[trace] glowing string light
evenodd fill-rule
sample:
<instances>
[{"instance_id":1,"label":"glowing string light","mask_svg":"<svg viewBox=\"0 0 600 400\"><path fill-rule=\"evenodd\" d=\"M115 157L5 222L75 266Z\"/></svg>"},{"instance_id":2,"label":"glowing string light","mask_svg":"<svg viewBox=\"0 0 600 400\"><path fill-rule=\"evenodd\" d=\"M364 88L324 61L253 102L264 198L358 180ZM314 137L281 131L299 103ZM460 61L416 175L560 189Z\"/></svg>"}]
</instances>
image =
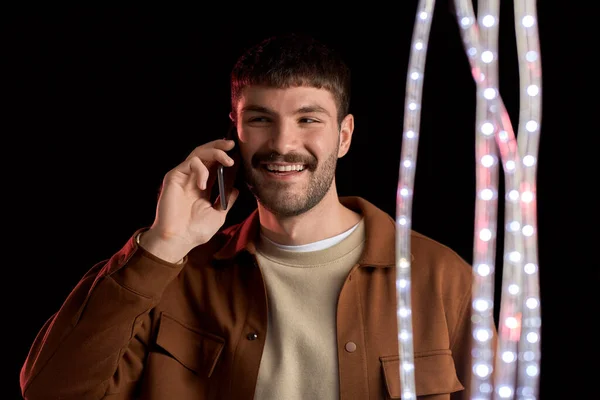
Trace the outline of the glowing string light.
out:
<instances>
[{"instance_id":1,"label":"glowing string light","mask_svg":"<svg viewBox=\"0 0 600 400\"><path fill-rule=\"evenodd\" d=\"M538 275L536 201L536 172L541 110L541 75L535 1L527 0L514 5L520 71L521 105L518 143L499 92L497 67L498 0L480 1L477 20L470 2L466 0L455 0L454 4L463 42L477 88L476 183L476 208L474 250L474 275L472 312L474 343L472 351L474 376L471 389L473 399L482 400L494 395L494 399L536 400L540 363L540 330L541 326ZM397 197L396 281L398 308L397 316L402 398L416 399L410 296L410 223L418 141L422 87L427 46L435 0L421 0L418 5L409 61L401 158ZM498 156L499 149L505 180L505 231L501 301L497 348L492 348L493 336L494 282L498 187Z\"/></svg>"},{"instance_id":2,"label":"glowing string light","mask_svg":"<svg viewBox=\"0 0 600 400\"><path fill-rule=\"evenodd\" d=\"M396 222L397 226L396 245L396 272L397 314L399 358L400 364L399 370L402 390L401 397L405 400L416 399L416 387L415 383L411 296L411 265L410 238L414 182L420 126L420 116L423 81L428 42L435 1L431 0L419 0L414 26L407 77L402 148L396 204Z\"/></svg>"},{"instance_id":3,"label":"glowing string light","mask_svg":"<svg viewBox=\"0 0 600 400\"><path fill-rule=\"evenodd\" d=\"M523 292L522 327L519 345L517 393L518 400L537 400L541 355L541 316L538 269L537 224L537 192L536 188L537 164L541 118L541 67L536 4L535 0L524 0L515 3L514 12L520 83L520 118L517 138L522 164L522 194L521 203L523 224L521 228L524 242L523 267Z\"/></svg>"},{"instance_id":4,"label":"glowing string light","mask_svg":"<svg viewBox=\"0 0 600 400\"><path fill-rule=\"evenodd\" d=\"M537 246L525 238L535 231L535 220L526 204L536 201L530 188L535 176L526 177L523 172L525 165L532 161L532 156L528 153L525 161L519 152L524 143L534 143L532 147L537 148L537 141L531 141L519 134L521 145L518 145L511 127L511 123L498 91L498 87L483 74L484 67L496 58L494 52L482 45L477 26L473 25L461 24L461 36L472 67L472 73L479 92L490 93L491 88L498 96L490 96L495 117L493 122L495 137L501 156L505 174L506 197L505 202L505 233L502 286L500 306L499 333L494 374L494 399L513 399L515 395L523 399L535 399L537 388L535 381L538 375L534 365L529 371L537 373L533 376L529 375L522 383L517 383L517 373L519 364L526 359L539 360L539 350L529 348L523 353L522 332L523 311L535 304L531 312L536 313L539 306L536 278L525 280L524 271L531 267L531 263L523 263L525 255L537 254ZM471 3L465 0L457 0L455 3L458 21L474 18ZM525 130L539 132L539 118L531 120L531 113L526 114ZM537 341L541 322L540 317L534 317L536 332L528 331L530 340ZM521 44L520 57L521 73L526 55L539 54L531 49L522 50L526 45ZM534 24L535 17L531 14L519 19L531 28ZM496 4L496 14L481 19L481 25L498 20ZM473 358L474 370L478 364L481 354L475 352ZM535 93L538 86L527 85L525 90L530 89L528 94ZM530 30L525 36L536 38L538 32ZM519 41L524 36L522 30L515 28ZM483 2L483 9L494 10L487 2ZM531 80L521 78L521 85ZM519 9L515 6L515 15L520 14ZM530 288L524 291L525 281ZM537 40L524 42L537 44ZM534 298L527 294L536 293ZM532 10L531 3L528 10ZM539 110L539 106L532 109Z\"/></svg>"},{"instance_id":5,"label":"glowing string light","mask_svg":"<svg viewBox=\"0 0 600 400\"><path fill-rule=\"evenodd\" d=\"M476 191L473 257L474 275L472 308L472 318L474 342L472 347L473 365L471 387L471 395L476 399L489 398L493 390L494 353L494 295L498 194L498 154L495 139L497 109L494 105L494 101L498 95L498 74L497 57L498 51L499 1L482 1L478 9L478 20L481 54L487 55L486 62L480 64L480 76L485 77L487 85L478 85L476 100L476 125L477 129L475 137L476 173ZM464 15L459 21L461 28L465 29L476 24L474 18ZM478 57L477 49L468 48L467 57Z\"/></svg>"}]
</instances>

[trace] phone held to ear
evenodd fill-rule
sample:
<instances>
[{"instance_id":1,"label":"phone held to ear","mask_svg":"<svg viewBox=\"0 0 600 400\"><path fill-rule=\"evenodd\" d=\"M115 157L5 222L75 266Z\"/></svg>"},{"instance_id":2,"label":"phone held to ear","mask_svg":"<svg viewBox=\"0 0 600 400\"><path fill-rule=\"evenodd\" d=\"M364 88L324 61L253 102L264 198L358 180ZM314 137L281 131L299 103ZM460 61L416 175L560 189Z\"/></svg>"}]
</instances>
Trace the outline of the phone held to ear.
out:
<instances>
[{"instance_id":1,"label":"phone held to ear","mask_svg":"<svg viewBox=\"0 0 600 400\"><path fill-rule=\"evenodd\" d=\"M217 167L217 169L218 187L221 206L223 210L226 210L228 206L227 195L226 195L224 171L225 167L222 164Z\"/></svg>"},{"instance_id":2,"label":"phone held to ear","mask_svg":"<svg viewBox=\"0 0 600 400\"><path fill-rule=\"evenodd\" d=\"M228 204L228 195L226 186L225 171L226 167L221 164L217 168L217 174L219 194L221 206L223 210L227 210ZM236 142L234 147L231 151L227 152L231 158L237 150L237 135L236 131L235 124L232 123L226 135L226 139L230 140L234 140ZM234 178L232 176L230 180L230 185L233 185ZM229 168L235 168L237 171L237 166L235 165Z\"/></svg>"}]
</instances>

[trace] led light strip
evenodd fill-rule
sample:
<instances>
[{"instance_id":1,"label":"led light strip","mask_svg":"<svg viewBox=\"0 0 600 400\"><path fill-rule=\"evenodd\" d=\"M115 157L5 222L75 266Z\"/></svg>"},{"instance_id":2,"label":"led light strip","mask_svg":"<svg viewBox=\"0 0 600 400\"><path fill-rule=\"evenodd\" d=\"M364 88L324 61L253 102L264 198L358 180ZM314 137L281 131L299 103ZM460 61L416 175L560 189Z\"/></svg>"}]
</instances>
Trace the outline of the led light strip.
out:
<instances>
[{"instance_id":1,"label":"led light strip","mask_svg":"<svg viewBox=\"0 0 600 400\"><path fill-rule=\"evenodd\" d=\"M433 14L435 0L420 0L417 9L410 52L410 58L408 66L405 100L404 125L396 203L396 223L397 227L396 242L396 283L398 339L399 344L400 376L402 391L401 396L403 400L416 399L416 391L414 371L414 360L411 294L411 224L414 182L420 126L420 116L423 81L428 42Z\"/></svg>"},{"instance_id":2,"label":"led light strip","mask_svg":"<svg viewBox=\"0 0 600 400\"><path fill-rule=\"evenodd\" d=\"M474 250L474 275L472 313L474 342L472 355L474 376L471 388L473 399L489 399L493 392L495 399L513 399L516 394L520 400L536 400L539 375L541 317L540 312L537 248L536 201L536 165L541 113L541 74L535 1L527 0L515 4L516 33L520 68L521 106L518 144L499 92L497 64L497 42L499 19L498 0L480 1L477 22L470 1L454 0L462 40L472 69L472 74L477 87L476 138L476 204ZM396 278L398 309L397 316L402 394L403 399L416 399L410 294L410 236L413 192L419 133L422 88L427 46L435 0L421 0L418 6L411 47L406 94L403 136L397 197ZM503 273L497 349L493 348L494 277L496 248L498 184L498 149L500 154L505 177L505 225ZM498 355L494 361L494 349Z\"/></svg>"},{"instance_id":3,"label":"led light strip","mask_svg":"<svg viewBox=\"0 0 600 400\"><path fill-rule=\"evenodd\" d=\"M473 368L473 375L471 383L471 395L475 399L486 399L493 391L494 351L493 345L495 268L499 173L497 147L495 140L493 123L497 110L492 101L499 95L497 55L498 53L499 1L482 1L478 8L478 20L481 51L491 55L486 63L481 63L480 76L485 77L487 85L477 85L476 110L476 147L476 190L473 258L474 272L472 315L474 341L472 346ZM464 16L458 21L462 30L476 23L472 16ZM477 57L478 53L469 47L467 57Z\"/></svg>"},{"instance_id":4,"label":"led light strip","mask_svg":"<svg viewBox=\"0 0 600 400\"><path fill-rule=\"evenodd\" d=\"M498 92L498 87L483 74L484 66L497 59L497 54L481 45L477 25L461 23L461 36L471 64L473 76L479 91L494 90L497 95L493 98L491 106L495 116L494 120L482 123L481 127L492 127L501 156L505 174L506 199L505 204L505 228L504 257L497 354L493 375L494 389L494 398L511 399L516 395L524 399L536 399L537 385L532 385L531 379L537 380L537 369L530 367L530 373L536 372L535 377L529 376L527 388L516 388L518 366L524 359L521 342L523 310L532 305L531 311L539 308L539 298L530 299L524 295L525 276L532 266L523 261L526 254L537 254L537 248L524 239L537 229L530 223L524 225L524 221L532 222L526 206L534 201L533 194L523 182L527 181L523 172L525 164L532 160L522 161L518 145L511 127L510 120ZM474 19L471 3L465 0L455 0L458 22ZM539 121L528 119L524 129L535 131L539 131ZM527 339L536 343L539 339L539 327L542 321L537 317L538 332L528 332ZM473 358L474 368L476 377L481 354L474 353ZM538 283L529 278L529 292L536 291ZM526 358L532 361L540 357L529 349ZM531 27L536 18L530 15L522 20ZM485 30L485 18L498 21L497 15L484 16L481 21ZM527 35L536 37L537 32L528 31ZM519 56L519 62L523 70L523 56ZM523 32L516 29L517 37L523 36ZM482 6L483 10L494 11L491 7ZM488 386L480 386L479 393L483 387L487 393ZM478 339L476 330L473 335ZM515 15L519 11L515 6ZM537 140L533 146L537 149ZM533 55L526 50L525 54ZM537 262L534 269L537 271ZM526 306L522 307L525 300Z\"/></svg>"},{"instance_id":5,"label":"led light strip","mask_svg":"<svg viewBox=\"0 0 600 400\"><path fill-rule=\"evenodd\" d=\"M517 48L520 76L520 115L517 139L522 163L522 175L521 202L524 240L523 271L523 291L524 305L522 309L522 327L519 345L517 396L518 400L536 400L538 391L541 355L541 316L538 269L537 224L537 192L536 187L537 163L541 122L541 67L536 4L535 0L522 0L515 3L514 11Z\"/></svg>"}]
</instances>

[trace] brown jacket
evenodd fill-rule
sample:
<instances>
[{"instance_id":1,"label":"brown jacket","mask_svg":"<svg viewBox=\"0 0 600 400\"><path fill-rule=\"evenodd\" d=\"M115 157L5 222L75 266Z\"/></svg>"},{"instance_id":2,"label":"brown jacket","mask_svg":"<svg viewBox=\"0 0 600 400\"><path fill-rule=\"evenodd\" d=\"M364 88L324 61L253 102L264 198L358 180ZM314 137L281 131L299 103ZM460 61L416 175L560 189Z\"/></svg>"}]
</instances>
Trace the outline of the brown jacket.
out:
<instances>
[{"instance_id":1,"label":"brown jacket","mask_svg":"<svg viewBox=\"0 0 600 400\"><path fill-rule=\"evenodd\" d=\"M267 326L267 304L266 293L251 241L260 225L255 211L245 222L229 228L189 253L183 265L170 264L156 258L137 245L133 236L122 249L107 261L98 264L85 275L55 315L45 324L35 340L21 372L21 385L25 399L151 399L156 400L253 399ZM395 221L386 213L361 198L348 197L341 202L364 215L367 240L360 261L350 272L339 295L337 325L339 372L340 399L398 399L400 394L395 278ZM412 301L416 389L418 395L428 399L467 399L471 366L470 351L470 306L472 268L452 250L417 233L411 235L412 268Z\"/></svg>"}]
</instances>

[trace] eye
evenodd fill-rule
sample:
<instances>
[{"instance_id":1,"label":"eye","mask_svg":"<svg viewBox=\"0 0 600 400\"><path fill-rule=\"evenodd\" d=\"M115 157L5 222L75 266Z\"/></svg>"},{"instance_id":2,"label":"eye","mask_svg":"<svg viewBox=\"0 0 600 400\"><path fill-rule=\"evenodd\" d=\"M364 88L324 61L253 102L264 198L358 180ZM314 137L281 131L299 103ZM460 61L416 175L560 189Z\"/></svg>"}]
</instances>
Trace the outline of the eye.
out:
<instances>
[{"instance_id":1,"label":"eye","mask_svg":"<svg viewBox=\"0 0 600 400\"><path fill-rule=\"evenodd\" d=\"M261 123L268 122L271 120L267 117L263 116L256 116L248 119L248 122L251 123Z\"/></svg>"},{"instance_id":2,"label":"eye","mask_svg":"<svg viewBox=\"0 0 600 400\"><path fill-rule=\"evenodd\" d=\"M320 121L318 120L313 118L307 117L303 117L298 121L301 123L317 123Z\"/></svg>"}]
</instances>

